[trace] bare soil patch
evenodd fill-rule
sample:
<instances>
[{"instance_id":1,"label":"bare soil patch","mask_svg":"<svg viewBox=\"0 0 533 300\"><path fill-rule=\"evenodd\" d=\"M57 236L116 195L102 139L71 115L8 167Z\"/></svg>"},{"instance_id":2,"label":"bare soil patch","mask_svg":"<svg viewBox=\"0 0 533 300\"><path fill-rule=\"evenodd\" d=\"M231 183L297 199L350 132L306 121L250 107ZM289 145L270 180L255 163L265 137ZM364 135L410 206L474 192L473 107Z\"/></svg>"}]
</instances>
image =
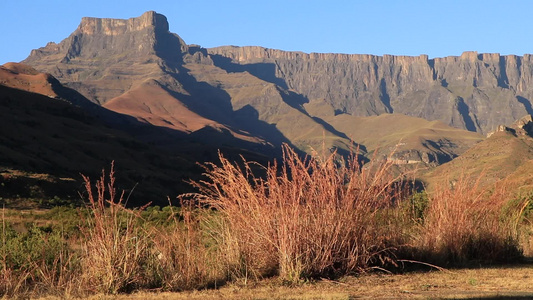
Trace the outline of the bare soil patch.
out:
<instances>
[{"instance_id":1,"label":"bare soil patch","mask_svg":"<svg viewBox=\"0 0 533 300\"><path fill-rule=\"evenodd\" d=\"M218 289L172 293L153 293L141 292L128 295L112 296L95 295L89 299L533 299L533 263L527 264L486 268L423 272L415 272L401 275L379 274L368 274L352 277L345 277L337 281L325 280L293 286L284 286L274 279L246 284L231 284Z\"/></svg>"}]
</instances>

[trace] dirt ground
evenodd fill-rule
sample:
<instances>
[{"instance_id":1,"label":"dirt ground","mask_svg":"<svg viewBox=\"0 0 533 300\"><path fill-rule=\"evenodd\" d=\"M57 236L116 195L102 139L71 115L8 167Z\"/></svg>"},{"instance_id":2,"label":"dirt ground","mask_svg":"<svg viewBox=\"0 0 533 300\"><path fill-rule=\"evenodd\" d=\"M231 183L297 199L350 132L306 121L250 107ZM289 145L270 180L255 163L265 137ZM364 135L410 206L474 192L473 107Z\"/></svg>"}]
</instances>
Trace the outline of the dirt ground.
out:
<instances>
[{"instance_id":1,"label":"dirt ground","mask_svg":"<svg viewBox=\"0 0 533 300\"><path fill-rule=\"evenodd\" d=\"M90 299L224 299L389 299L533 299L533 263L519 265L473 269L465 269L422 272L414 272L402 275L380 274L367 274L359 276L342 278L337 281L323 280L291 287L282 285L274 279L266 280L255 283L226 285L218 289L172 293L149 293L145 292L128 295L112 296L94 296Z\"/></svg>"}]
</instances>

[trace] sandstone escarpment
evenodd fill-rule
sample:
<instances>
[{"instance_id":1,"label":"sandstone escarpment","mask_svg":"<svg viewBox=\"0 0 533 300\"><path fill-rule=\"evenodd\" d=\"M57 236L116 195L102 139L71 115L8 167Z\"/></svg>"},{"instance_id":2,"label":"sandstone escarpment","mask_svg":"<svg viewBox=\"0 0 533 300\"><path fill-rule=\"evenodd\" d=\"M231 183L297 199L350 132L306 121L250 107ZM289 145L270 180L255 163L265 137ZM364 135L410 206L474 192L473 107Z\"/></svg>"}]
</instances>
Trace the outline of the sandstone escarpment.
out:
<instances>
[{"instance_id":1,"label":"sandstone escarpment","mask_svg":"<svg viewBox=\"0 0 533 300\"><path fill-rule=\"evenodd\" d=\"M323 99L334 107L338 113L347 113L358 116L367 116L395 112L432 120L440 120L455 127L486 133L492 130L499 124L512 122L521 116L532 111L533 89L530 84L533 77L533 63L530 55L518 56L501 56L497 54L479 54L475 52L465 52L462 56L430 59L425 55L414 57L385 55L381 56L349 54L327 54L291 52L255 47L243 47L226 46L207 49L218 66L232 71L245 70L302 94L310 100ZM265 70L271 70L268 75Z\"/></svg>"},{"instance_id":2,"label":"sandstone escarpment","mask_svg":"<svg viewBox=\"0 0 533 300\"><path fill-rule=\"evenodd\" d=\"M119 55L122 57L112 57L117 60L134 57L159 54L158 51L166 53L172 51L179 53L187 47L183 41L176 35L170 33L166 17L151 11L145 13L139 17L131 18L127 20L84 17L76 30L67 38L58 44L52 42L41 48L32 51L30 55L25 61L30 63L42 58L48 61L54 61L62 56L62 62L68 62L79 57L87 59L94 58L93 64L98 64L98 59L108 59L109 56Z\"/></svg>"},{"instance_id":3,"label":"sandstone escarpment","mask_svg":"<svg viewBox=\"0 0 533 300\"><path fill-rule=\"evenodd\" d=\"M187 71L179 68L185 63L193 64L214 65L230 73L247 72L263 80L300 95L308 102L322 101L332 106L337 114L346 113L356 116L369 116L387 113L400 113L429 120L438 120L455 127L485 134L495 129L500 124L508 124L526 114L532 114L533 84L533 60L531 55L519 56L466 52L459 56L429 59L426 54L415 57L404 56L290 52L254 46L246 47L227 46L205 49L195 45L189 46L178 36L169 32L167 18L154 12L147 12L141 16L127 20L115 19L84 18L73 34L59 44L50 43L45 47L33 51L25 61L40 71L52 74L68 86L76 89L94 102L102 104L141 84L146 80ZM186 93L180 84L167 76L167 82L177 87L178 92Z\"/></svg>"},{"instance_id":4,"label":"sandstone escarpment","mask_svg":"<svg viewBox=\"0 0 533 300\"><path fill-rule=\"evenodd\" d=\"M82 34L95 35L93 34L115 35L121 35L127 33L127 32L138 31L151 27L153 27L164 31L168 31L169 27L167 19L163 16L152 11L149 11L136 18L131 18L127 20L121 19L95 18L89 17L83 17L78 29Z\"/></svg>"}]
</instances>

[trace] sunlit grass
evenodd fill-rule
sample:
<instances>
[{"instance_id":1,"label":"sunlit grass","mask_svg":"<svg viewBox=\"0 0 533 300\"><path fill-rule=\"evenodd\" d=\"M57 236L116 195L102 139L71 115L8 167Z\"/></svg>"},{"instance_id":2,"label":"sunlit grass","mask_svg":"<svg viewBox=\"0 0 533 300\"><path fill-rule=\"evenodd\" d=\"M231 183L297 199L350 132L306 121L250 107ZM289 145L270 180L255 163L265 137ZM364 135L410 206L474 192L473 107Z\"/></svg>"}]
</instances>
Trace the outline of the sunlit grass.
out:
<instances>
[{"instance_id":1,"label":"sunlit grass","mask_svg":"<svg viewBox=\"0 0 533 300\"><path fill-rule=\"evenodd\" d=\"M411 187L403 176L391 171L391 162L372 162L362 166L356 157L341 159L334 153L318 157L301 157L285 145L283 161L266 166L244 161L235 164L220 155L220 164L205 164L205 180L194 183L199 193L182 195L181 207L165 207L126 208L123 195L115 190L114 168L94 182L85 176L85 208L57 208L32 214L3 209L0 245L0 294L4 297L34 297L46 295L65 297L128 293L136 291L181 291L211 288L227 284L237 286L267 282L275 287L286 285L296 286L320 279L341 280L347 275L361 274L369 271L394 272L407 265L468 266L522 258L521 252L531 241L531 193L523 187L518 195L513 189L513 185L503 180L488 190L464 177L452 184L439 187L426 194L411 195Z\"/></svg>"}]
</instances>

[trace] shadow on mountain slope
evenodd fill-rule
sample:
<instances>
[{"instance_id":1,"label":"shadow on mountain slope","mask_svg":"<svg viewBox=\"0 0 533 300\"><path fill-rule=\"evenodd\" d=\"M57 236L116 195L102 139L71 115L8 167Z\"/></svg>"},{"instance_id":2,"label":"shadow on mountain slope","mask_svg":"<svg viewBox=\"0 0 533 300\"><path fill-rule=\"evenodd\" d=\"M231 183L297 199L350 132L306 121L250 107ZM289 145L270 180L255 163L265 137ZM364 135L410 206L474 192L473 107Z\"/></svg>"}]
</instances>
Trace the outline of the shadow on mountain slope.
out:
<instances>
[{"instance_id":1,"label":"shadow on mountain slope","mask_svg":"<svg viewBox=\"0 0 533 300\"><path fill-rule=\"evenodd\" d=\"M173 196L192 189L183 181L201 172L195 164L194 156L189 156L182 152L178 153L171 148L166 148L145 142L118 128L111 126L97 117L64 101L50 98L42 95L0 86L0 165L5 168L12 168L33 173L45 173L61 178L72 178L64 183L71 187L73 181L78 188L82 187L80 172L94 178L98 177L102 168L108 168L111 162L115 161L120 189L130 190L136 187L130 201L131 205L143 205L151 201L160 204L168 203L167 196ZM158 133L157 128L125 118L146 134ZM77 189L70 190L71 198L78 198ZM43 198L56 196L43 192Z\"/></svg>"},{"instance_id":2,"label":"shadow on mountain slope","mask_svg":"<svg viewBox=\"0 0 533 300\"><path fill-rule=\"evenodd\" d=\"M324 131L328 132L333 135L349 141L353 149L359 149L366 153L366 147L351 141L349 137L344 133L338 130L321 118L315 116L311 116L302 106L310 101L307 97L301 94L288 90L288 85L283 79L276 77L276 65L273 63L263 63L241 64L234 63L230 58L215 54L209 54L209 56L213 61L216 66L230 73L247 72L260 79L278 86L283 100L289 106L310 118L319 125L323 127ZM349 151L338 148L338 153L344 156L349 155Z\"/></svg>"},{"instance_id":3,"label":"shadow on mountain slope","mask_svg":"<svg viewBox=\"0 0 533 300\"><path fill-rule=\"evenodd\" d=\"M516 97L518 101L519 102L524 105L525 108L528 114L533 115L533 109L531 101L523 97L519 96Z\"/></svg>"},{"instance_id":4,"label":"shadow on mountain slope","mask_svg":"<svg viewBox=\"0 0 533 300\"><path fill-rule=\"evenodd\" d=\"M216 66L229 72L247 72L262 80L275 84L280 87L284 89L288 89L288 85L283 79L276 77L276 65L273 63L261 63L243 64L239 64L233 63L232 59L221 55L215 54L209 54L215 65Z\"/></svg>"}]
</instances>

